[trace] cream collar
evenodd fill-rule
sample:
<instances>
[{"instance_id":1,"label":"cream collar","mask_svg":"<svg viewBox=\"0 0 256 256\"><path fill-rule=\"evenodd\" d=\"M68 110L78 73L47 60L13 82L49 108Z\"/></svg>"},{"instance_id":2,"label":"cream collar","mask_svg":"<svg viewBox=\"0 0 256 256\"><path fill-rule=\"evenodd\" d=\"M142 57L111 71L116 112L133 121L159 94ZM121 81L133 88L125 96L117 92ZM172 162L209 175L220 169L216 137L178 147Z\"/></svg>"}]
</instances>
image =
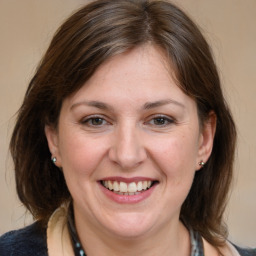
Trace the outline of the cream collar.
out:
<instances>
[{"instance_id":1,"label":"cream collar","mask_svg":"<svg viewBox=\"0 0 256 256\"><path fill-rule=\"evenodd\" d=\"M75 256L74 253L71 241L71 238L69 234L67 222L68 218L67 217L69 204L65 204L56 210L52 215L48 223L47 232L47 238L48 256ZM225 247L221 248L221 252L226 256L239 256L239 254L235 248L228 241ZM205 250L205 256L218 256L216 249L211 245L203 238L204 252Z\"/></svg>"}]
</instances>

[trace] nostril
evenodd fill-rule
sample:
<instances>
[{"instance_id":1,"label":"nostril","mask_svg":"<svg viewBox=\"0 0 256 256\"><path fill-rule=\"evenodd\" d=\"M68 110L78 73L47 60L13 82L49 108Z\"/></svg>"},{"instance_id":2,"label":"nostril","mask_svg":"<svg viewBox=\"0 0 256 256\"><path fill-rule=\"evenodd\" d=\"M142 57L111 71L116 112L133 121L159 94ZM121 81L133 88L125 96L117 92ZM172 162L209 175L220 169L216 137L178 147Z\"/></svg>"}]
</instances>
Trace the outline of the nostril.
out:
<instances>
[{"instance_id":1,"label":"nostril","mask_svg":"<svg viewBox=\"0 0 256 256\"><path fill-rule=\"evenodd\" d=\"M123 154L117 153L116 156L113 157L113 153L112 156L110 154L110 159L113 163L117 164L122 167L123 170L127 170L132 169L136 167L142 163L143 163L144 159L143 159L136 154L133 155L129 154Z\"/></svg>"}]
</instances>

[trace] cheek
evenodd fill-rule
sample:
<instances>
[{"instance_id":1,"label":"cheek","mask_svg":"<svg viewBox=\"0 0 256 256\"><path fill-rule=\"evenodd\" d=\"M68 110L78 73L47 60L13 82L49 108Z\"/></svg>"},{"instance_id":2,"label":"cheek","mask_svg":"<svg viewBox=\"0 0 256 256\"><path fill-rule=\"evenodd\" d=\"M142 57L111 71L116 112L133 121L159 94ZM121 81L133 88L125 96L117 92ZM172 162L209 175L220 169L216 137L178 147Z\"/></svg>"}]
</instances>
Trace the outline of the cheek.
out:
<instances>
[{"instance_id":1,"label":"cheek","mask_svg":"<svg viewBox=\"0 0 256 256\"><path fill-rule=\"evenodd\" d=\"M196 152L196 146L195 140L187 139L185 136L181 137L175 136L171 136L163 140L158 140L158 143L155 143L155 150L151 154L158 169L161 173L160 177L160 181L163 184L161 193L164 195L165 200L163 200L164 204L164 212L168 212L172 213L176 210L178 215L183 203L188 195L194 179L195 170L194 169L194 164ZM166 217L163 213L160 218L164 218Z\"/></svg>"},{"instance_id":2,"label":"cheek","mask_svg":"<svg viewBox=\"0 0 256 256\"><path fill-rule=\"evenodd\" d=\"M151 154L154 155L154 159L157 164L160 168L160 169L167 178L167 182L172 183L172 185L178 185L182 183L190 184L193 179L195 171L195 164L197 157L197 144L196 140L192 139L192 137L178 136L174 136L161 141L159 141L153 145L155 145L154 152Z\"/></svg>"},{"instance_id":3,"label":"cheek","mask_svg":"<svg viewBox=\"0 0 256 256\"><path fill-rule=\"evenodd\" d=\"M183 165L189 165L197 156L198 149L197 142L197 141L191 138L183 136L173 136L170 138L168 138L161 140L154 144L155 150L156 155L157 153L162 160L162 161L168 164L169 163L176 166Z\"/></svg>"},{"instance_id":4,"label":"cheek","mask_svg":"<svg viewBox=\"0 0 256 256\"><path fill-rule=\"evenodd\" d=\"M83 134L77 133L79 134L69 134L65 133L65 139L61 141L60 148L60 152L63 170L68 176L68 173L72 173L72 176L85 176L92 175L97 166L103 158L106 152L106 148L104 148L105 143L102 140L100 144L98 140L94 140L87 138Z\"/></svg>"}]
</instances>

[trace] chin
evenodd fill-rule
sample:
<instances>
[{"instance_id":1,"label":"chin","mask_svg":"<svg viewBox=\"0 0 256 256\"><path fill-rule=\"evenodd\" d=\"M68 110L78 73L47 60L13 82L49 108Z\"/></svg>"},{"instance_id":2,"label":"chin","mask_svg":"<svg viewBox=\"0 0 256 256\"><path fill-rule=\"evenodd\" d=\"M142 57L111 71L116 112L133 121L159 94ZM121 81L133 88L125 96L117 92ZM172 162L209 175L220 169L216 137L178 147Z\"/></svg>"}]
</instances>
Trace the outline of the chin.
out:
<instances>
[{"instance_id":1,"label":"chin","mask_svg":"<svg viewBox=\"0 0 256 256\"><path fill-rule=\"evenodd\" d=\"M115 236L121 239L127 240L135 239L146 236L154 226L153 223L156 223L149 216L145 218L145 213L123 213L116 216L112 216L112 219L105 219L104 223L102 223L102 226L105 226L105 230Z\"/></svg>"}]
</instances>

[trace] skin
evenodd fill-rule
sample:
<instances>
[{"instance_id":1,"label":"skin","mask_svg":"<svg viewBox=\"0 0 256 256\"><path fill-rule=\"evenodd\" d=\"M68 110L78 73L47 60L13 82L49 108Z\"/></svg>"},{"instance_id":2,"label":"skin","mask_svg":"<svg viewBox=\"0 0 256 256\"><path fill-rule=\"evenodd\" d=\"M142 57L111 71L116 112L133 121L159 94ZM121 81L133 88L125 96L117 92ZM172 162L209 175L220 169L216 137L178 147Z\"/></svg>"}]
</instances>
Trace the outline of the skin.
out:
<instances>
[{"instance_id":1,"label":"skin","mask_svg":"<svg viewBox=\"0 0 256 256\"><path fill-rule=\"evenodd\" d=\"M196 104L194 100L182 92L171 75L173 73L162 51L151 45L144 45L128 52L115 56L100 66L93 75L80 90L63 101L57 131L47 125L45 129L50 151L57 159L56 165L62 167L67 184L73 199L76 227L81 241L88 255L132 255L173 255L190 255L190 244L188 231L179 220L181 206L189 192L196 171L201 171L199 163L202 159L205 163L211 152L215 129L216 118L213 114L209 116L209 120L200 128ZM141 201L134 203L119 203L112 200L105 194L99 181L117 176L124 178L144 177L157 181L150 195Z\"/></svg>"}]
</instances>

